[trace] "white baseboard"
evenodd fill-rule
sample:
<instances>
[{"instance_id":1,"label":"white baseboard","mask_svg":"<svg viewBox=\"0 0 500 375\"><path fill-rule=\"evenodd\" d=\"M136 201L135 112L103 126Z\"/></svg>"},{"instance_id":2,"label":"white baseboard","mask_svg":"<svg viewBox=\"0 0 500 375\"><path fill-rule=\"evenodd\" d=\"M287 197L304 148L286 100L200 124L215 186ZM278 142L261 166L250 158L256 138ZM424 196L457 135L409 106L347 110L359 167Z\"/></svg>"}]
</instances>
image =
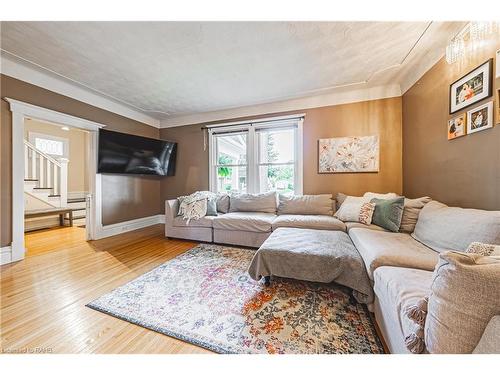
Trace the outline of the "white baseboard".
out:
<instances>
[{"instance_id":1,"label":"white baseboard","mask_svg":"<svg viewBox=\"0 0 500 375\"><path fill-rule=\"evenodd\" d=\"M164 223L165 221L164 215L160 214L152 216L136 219L118 223L107 225L103 225L101 229L96 234L95 239L100 239L124 233L135 230L154 225Z\"/></svg>"},{"instance_id":2,"label":"white baseboard","mask_svg":"<svg viewBox=\"0 0 500 375\"><path fill-rule=\"evenodd\" d=\"M8 246L0 248L0 265L2 265L13 262L12 261L12 251L11 246Z\"/></svg>"}]
</instances>

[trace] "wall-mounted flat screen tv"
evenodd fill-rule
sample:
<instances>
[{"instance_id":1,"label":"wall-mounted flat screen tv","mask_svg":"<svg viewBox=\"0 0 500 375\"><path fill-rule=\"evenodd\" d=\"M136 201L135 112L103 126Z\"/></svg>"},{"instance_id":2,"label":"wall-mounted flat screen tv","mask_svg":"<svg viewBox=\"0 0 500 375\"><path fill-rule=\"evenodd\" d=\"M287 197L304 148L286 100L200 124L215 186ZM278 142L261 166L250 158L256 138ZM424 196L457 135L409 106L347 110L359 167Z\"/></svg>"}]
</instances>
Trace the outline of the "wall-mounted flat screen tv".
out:
<instances>
[{"instance_id":1,"label":"wall-mounted flat screen tv","mask_svg":"<svg viewBox=\"0 0 500 375\"><path fill-rule=\"evenodd\" d=\"M98 173L132 174L145 175L172 176L175 175L175 171L177 143L132 135L101 129L99 133L98 162Z\"/></svg>"}]
</instances>

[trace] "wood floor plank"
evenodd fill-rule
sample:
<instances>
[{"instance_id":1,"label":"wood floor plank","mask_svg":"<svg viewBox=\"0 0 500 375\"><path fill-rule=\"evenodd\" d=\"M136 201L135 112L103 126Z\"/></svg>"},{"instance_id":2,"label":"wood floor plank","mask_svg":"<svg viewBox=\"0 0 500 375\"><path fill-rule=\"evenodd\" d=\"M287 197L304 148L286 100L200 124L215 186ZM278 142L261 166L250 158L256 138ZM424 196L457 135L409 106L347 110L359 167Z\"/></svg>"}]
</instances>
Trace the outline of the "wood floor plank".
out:
<instances>
[{"instance_id":1,"label":"wood floor plank","mask_svg":"<svg viewBox=\"0 0 500 375\"><path fill-rule=\"evenodd\" d=\"M88 302L135 278L195 246L195 242L165 239L163 226L158 225L97 241L85 242L85 229L77 227L63 227L55 229L36 231L26 234L27 257L22 261L0 267L1 308L0 323L1 347L3 351L44 348L54 353L211 353L202 348L146 329L85 307Z\"/></svg>"}]
</instances>

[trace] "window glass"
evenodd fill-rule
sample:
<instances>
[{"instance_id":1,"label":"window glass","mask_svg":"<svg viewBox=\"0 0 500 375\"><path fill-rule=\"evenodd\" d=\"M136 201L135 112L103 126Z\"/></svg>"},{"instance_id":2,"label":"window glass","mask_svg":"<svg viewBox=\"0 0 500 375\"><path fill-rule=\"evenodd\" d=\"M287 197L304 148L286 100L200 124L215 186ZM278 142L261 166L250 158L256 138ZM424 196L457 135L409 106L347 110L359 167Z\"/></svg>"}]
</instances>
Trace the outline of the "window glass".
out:
<instances>
[{"instance_id":1,"label":"window glass","mask_svg":"<svg viewBox=\"0 0 500 375\"><path fill-rule=\"evenodd\" d=\"M36 137L38 138L35 138L35 147L39 150L47 154L57 156L63 156L63 152L64 146L62 141L53 140L49 139L41 138Z\"/></svg>"},{"instance_id":2,"label":"window glass","mask_svg":"<svg viewBox=\"0 0 500 375\"><path fill-rule=\"evenodd\" d=\"M216 135L215 142L217 152L216 157L217 164L215 166L217 178L217 191L224 192L247 192L247 134L243 133L234 134Z\"/></svg>"}]
</instances>

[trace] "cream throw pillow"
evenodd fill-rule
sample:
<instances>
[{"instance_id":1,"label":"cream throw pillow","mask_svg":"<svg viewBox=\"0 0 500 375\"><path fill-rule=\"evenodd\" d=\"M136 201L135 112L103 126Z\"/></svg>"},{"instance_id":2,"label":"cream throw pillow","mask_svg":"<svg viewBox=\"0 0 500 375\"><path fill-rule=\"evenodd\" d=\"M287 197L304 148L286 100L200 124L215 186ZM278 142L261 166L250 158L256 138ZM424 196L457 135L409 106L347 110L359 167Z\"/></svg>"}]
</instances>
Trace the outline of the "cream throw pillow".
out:
<instances>
[{"instance_id":1,"label":"cream throw pillow","mask_svg":"<svg viewBox=\"0 0 500 375\"><path fill-rule=\"evenodd\" d=\"M339 209L334 216L342 221L357 222L367 225L371 224L373 213L375 209L375 204L366 201L366 198L360 197L353 197L349 196L344 201Z\"/></svg>"},{"instance_id":2,"label":"cream throw pillow","mask_svg":"<svg viewBox=\"0 0 500 375\"><path fill-rule=\"evenodd\" d=\"M472 353L480 340L489 322L500 310L500 261L497 257L449 251L440 254L440 258L434 272L434 276L429 297L424 332L425 346L430 353L446 353L451 354Z\"/></svg>"},{"instance_id":3,"label":"cream throw pillow","mask_svg":"<svg viewBox=\"0 0 500 375\"><path fill-rule=\"evenodd\" d=\"M411 199L405 198L404 205L403 214L400 227L400 232L411 233L414 231L421 210L425 205L431 201L431 197L420 197L422 198Z\"/></svg>"}]
</instances>

